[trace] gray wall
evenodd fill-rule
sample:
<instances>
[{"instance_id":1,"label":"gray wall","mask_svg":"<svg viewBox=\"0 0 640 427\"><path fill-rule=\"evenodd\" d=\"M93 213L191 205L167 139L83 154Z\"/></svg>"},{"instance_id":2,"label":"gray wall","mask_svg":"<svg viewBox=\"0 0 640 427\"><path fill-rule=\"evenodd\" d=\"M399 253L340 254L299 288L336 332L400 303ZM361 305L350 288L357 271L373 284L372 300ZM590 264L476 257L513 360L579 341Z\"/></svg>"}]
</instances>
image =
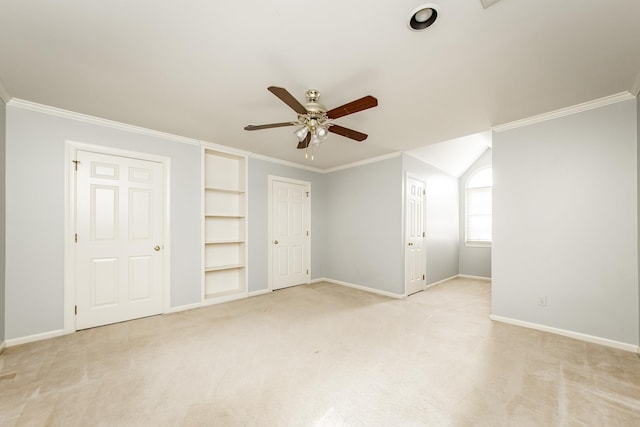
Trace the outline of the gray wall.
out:
<instances>
[{"instance_id":1,"label":"gray wall","mask_svg":"<svg viewBox=\"0 0 640 427\"><path fill-rule=\"evenodd\" d=\"M467 246L465 242L465 228L466 198L465 193L467 181L472 174L481 168L492 165L492 150L488 148L469 168L460 178L459 183L459 202L460 206L459 225L459 274L491 278L491 247Z\"/></svg>"},{"instance_id":2,"label":"gray wall","mask_svg":"<svg viewBox=\"0 0 640 427\"><path fill-rule=\"evenodd\" d=\"M292 167L285 166L249 157L248 172L248 230L249 234L248 243L248 288L249 292L264 290L268 288L268 176L272 175L311 182L311 275L312 279L323 277L326 263L324 256L326 244L326 194L324 182L325 175Z\"/></svg>"},{"instance_id":3,"label":"gray wall","mask_svg":"<svg viewBox=\"0 0 640 427\"><path fill-rule=\"evenodd\" d=\"M326 234L327 242L325 277L396 294L404 294L403 273L404 269L402 227L402 157L398 156L393 158L361 166L334 172L326 175Z\"/></svg>"},{"instance_id":4,"label":"gray wall","mask_svg":"<svg viewBox=\"0 0 640 427\"><path fill-rule=\"evenodd\" d=\"M199 303L201 295L201 147L166 139L50 115L8 105L7 114L6 165L6 213L6 268L3 297L11 304L1 304L0 322L5 322L6 339L10 339L63 329L64 284L65 174L65 140L165 156L171 158L171 307ZM405 171L424 178L427 183L427 282L432 283L457 274L458 196L456 179L427 164L406 156L399 156L386 160L326 174L322 174L251 158L248 165L248 288L250 292L267 289L267 196L268 174L309 181L312 189L311 216L312 222L311 279L326 277L399 295L404 295L403 199L402 190Z\"/></svg>"},{"instance_id":5,"label":"gray wall","mask_svg":"<svg viewBox=\"0 0 640 427\"><path fill-rule=\"evenodd\" d=\"M6 172L6 146L5 142L6 120L6 105L0 97L0 344L5 341L5 245L5 238L6 234L5 211L6 205L5 200Z\"/></svg>"},{"instance_id":6,"label":"gray wall","mask_svg":"<svg viewBox=\"0 0 640 427\"><path fill-rule=\"evenodd\" d=\"M177 306L199 302L201 298L201 229L200 200L201 196L200 151L199 147L26 110L8 105L7 110L7 126L6 155L9 160L6 167L6 300L11 303L6 305L6 339L63 329L64 232L65 224L64 188L65 140L112 147L165 156L171 158L171 286L171 306Z\"/></svg>"},{"instance_id":7,"label":"gray wall","mask_svg":"<svg viewBox=\"0 0 640 427\"><path fill-rule=\"evenodd\" d=\"M408 155L403 155L403 171L424 180L426 184L426 222L425 226L426 236L426 272L427 284L432 284L458 274L458 243L459 239L458 222L459 213L458 194L458 179L449 175L435 167Z\"/></svg>"},{"instance_id":8,"label":"gray wall","mask_svg":"<svg viewBox=\"0 0 640 427\"><path fill-rule=\"evenodd\" d=\"M586 334L634 345L639 343L638 235L637 100L630 100L576 114L495 134L493 142L494 198L494 218L492 311L495 315ZM539 296L547 296L547 306L536 305Z\"/></svg>"}]
</instances>

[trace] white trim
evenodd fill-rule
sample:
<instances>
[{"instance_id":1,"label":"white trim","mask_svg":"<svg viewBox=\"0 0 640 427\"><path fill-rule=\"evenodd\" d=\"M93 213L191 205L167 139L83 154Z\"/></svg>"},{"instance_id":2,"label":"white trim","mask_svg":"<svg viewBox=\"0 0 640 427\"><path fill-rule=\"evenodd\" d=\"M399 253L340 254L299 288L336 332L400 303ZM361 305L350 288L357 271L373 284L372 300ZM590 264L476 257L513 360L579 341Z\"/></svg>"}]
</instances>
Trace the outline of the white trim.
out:
<instances>
[{"instance_id":1,"label":"white trim","mask_svg":"<svg viewBox=\"0 0 640 427\"><path fill-rule=\"evenodd\" d=\"M0 342L0 354L2 354L2 353L6 347L6 343L7 342L4 341Z\"/></svg>"},{"instance_id":2,"label":"white trim","mask_svg":"<svg viewBox=\"0 0 640 427\"><path fill-rule=\"evenodd\" d=\"M404 299L407 297L402 294L397 294L365 286L337 280L326 278L318 278L308 282L310 283L327 282L342 286L356 289L389 297L397 299Z\"/></svg>"},{"instance_id":3,"label":"white trim","mask_svg":"<svg viewBox=\"0 0 640 427\"><path fill-rule=\"evenodd\" d=\"M456 275L449 277L433 283L427 285L426 288L427 289L431 288L444 283L451 280L455 279L459 277L459 275Z\"/></svg>"},{"instance_id":4,"label":"white trim","mask_svg":"<svg viewBox=\"0 0 640 427\"><path fill-rule=\"evenodd\" d=\"M272 291L268 289L262 289L264 290L253 291L248 293L247 296L248 297L252 297L267 294L271 293Z\"/></svg>"},{"instance_id":5,"label":"white trim","mask_svg":"<svg viewBox=\"0 0 640 427\"><path fill-rule=\"evenodd\" d=\"M202 302L197 302L199 303L195 303L189 304L173 307L170 309L170 313L175 313L185 311L202 307Z\"/></svg>"},{"instance_id":6,"label":"white trim","mask_svg":"<svg viewBox=\"0 0 640 427\"><path fill-rule=\"evenodd\" d=\"M612 104L632 99L635 97L629 92L622 92L617 94L612 95L579 104L569 107L560 109L519 120L498 125L492 127L492 131L497 132L501 132L546 121L601 107Z\"/></svg>"},{"instance_id":7,"label":"white trim","mask_svg":"<svg viewBox=\"0 0 640 427\"><path fill-rule=\"evenodd\" d=\"M219 304L223 303L247 298L247 294L246 290L241 292L235 292L228 295L224 295L215 297L211 297L207 298L200 303L200 307L205 307Z\"/></svg>"},{"instance_id":8,"label":"white trim","mask_svg":"<svg viewBox=\"0 0 640 427\"><path fill-rule=\"evenodd\" d=\"M76 331L75 313L74 307L76 299L75 292L75 252L73 246L73 238L71 237L74 233L76 221L75 214L75 176L72 165L77 149L73 147L73 143L69 141L65 141L65 149L64 198L65 214L64 233L64 279L63 310L63 328L65 334L69 334Z\"/></svg>"},{"instance_id":9,"label":"white trim","mask_svg":"<svg viewBox=\"0 0 640 427\"><path fill-rule=\"evenodd\" d=\"M347 164L321 170L321 173L330 173L343 170L361 166L382 161L393 158L397 157L403 154L402 152L394 152L387 154L358 161Z\"/></svg>"},{"instance_id":10,"label":"white trim","mask_svg":"<svg viewBox=\"0 0 640 427\"><path fill-rule=\"evenodd\" d=\"M11 347L19 345L48 339L63 336L66 332L62 329L46 332L32 335L10 339L6 339L6 348Z\"/></svg>"},{"instance_id":11,"label":"white trim","mask_svg":"<svg viewBox=\"0 0 640 427\"><path fill-rule=\"evenodd\" d=\"M163 195L164 199L163 214L163 276L163 304L162 313L171 313L170 297L171 285L170 280L171 244L170 205L171 159L163 156L115 148L65 140L65 234L64 297L63 310L64 325L63 334L69 334L76 331L76 321L74 311L74 307L76 303L75 280L75 260L74 239L76 219L74 210L76 198L75 189L76 185L74 172L71 162L75 159L77 151L82 150L102 154L133 158L160 163L163 171Z\"/></svg>"},{"instance_id":12,"label":"white trim","mask_svg":"<svg viewBox=\"0 0 640 427\"><path fill-rule=\"evenodd\" d=\"M489 319L499 322L527 328L559 335L564 336L578 340L601 345L622 350L636 353L640 352L640 347L636 345L616 341L586 334L552 327L505 317L495 315L491 314Z\"/></svg>"},{"instance_id":13,"label":"white trim","mask_svg":"<svg viewBox=\"0 0 640 427\"><path fill-rule=\"evenodd\" d=\"M492 246L492 241L465 241L464 243L465 247L470 247L487 248L491 248Z\"/></svg>"},{"instance_id":14,"label":"white trim","mask_svg":"<svg viewBox=\"0 0 640 427\"><path fill-rule=\"evenodd\" d=\"M305 243L306 254L304 262L307 267L307 284L311 277L311 253L312 225L311 210L312 188L312 182L273 175L268 175L268 207L267 218L268 238L267 242L268 252L268 275L267 282L269 291L273 291L273 273L272 269L273 263L273 246L271 243L273 240L273 229L272 225L273 219L272 215L273 203L273 194L272 189L274 181L303 186L304 186L309 193L306 204L306 221L309 233L308 238Z\"/></svg>"},{"instance_id":15,"label":"white trim","mask_svg":"<svg viewBox=\"0 0 640 427\"><path fill-rule=\"evenodd\" d=\"M250 153L248 157L252 158L286 166L300 169L318 173L325 173L324 169L309 166L293 162L275 158L255 153Z\"/></svg>"},{"instance_id":16,"label":"white trim","mask_svg":"<svg viewBox=\"0 0 640 427\"><path fill-rule=\"evenodd\" d=\"M2 99L5 103L5 104L10 102L12 98L6 89L1 80L0 83L0 99Z\"/></svg>"},{"instance_id":17,"label":"white trim","mask_svg":"<svg viewBox=\"0 0 640 427\"><path fill-rule=\"evenodd\" d=\"M476 280L489 281L489 282L493 279L490 277L479 276L469 275L459 274L456 276L457 278L468 279Z\"/></svg>"},{"instance_id":18,"label":"white trim","mask_svg":"<svg viewBox=\"0 0 640 427\"><path fill-rule=\"evenodd\" d=\"M254 153L232 147L172 134L89 115L62 109L16 98L11 98L5 90L3 94L3 88L0 82L0 97L6 97L5 102L10 106L23 109L64 118L105 127L159 138L171 141L213 149L282 165L324 174L377 162L399 156L403 152L395 152L331 168L323 169Z\"/></svg>"},{"instance_id":19,"label":"white trim","mask_svg":"<svg viewBox=\"0 0 640 427\"><path fill-rule=\"evenodd\" d=\"M250 153L248 156L252 158L295 168L306 170L317 173L326 174L346 169L348 169L397 157L404 153L401 152L395 152L347 164L324 169L309 166L275 158L254 153Z\"/></svg>"},{"instance_id":20,"label":"white trim","mask_svg":"<svg viewBox=\"0 0 640 427\"><path fill-rule=\"evenodd\" d=\"M246 157L252 154L247 151L239 149L206 141L199 140L199 145L203 148L211 150L218 151L228 154L245 157Z\"/></svg>"},{"instance_id":21,"label":"white trim","mask_svg":"<svg viewBox=\"0 0 640 427\"><path fill-rule=\"evenodd\" d=\"M194 139L180 136L120 122L110 120L62 109L15 98L8 103L10 106L23 109L51 115L78 121L134 133L161 138L167 140L184 143L192 145L200 145L199 141Z\"/></svg>"},{"instance_id":22,"label":"white trim","mask_svg":"<svg viewBox=\"0 0 640 427\"><path fill-rule=\"evenodd\" d=\"M249 222L248 202L249 198L248 181L248 158L244 151L236 150L229 150L227 147L215 144L203 142L201 146L201 198L200 202L201 220L201 304L205 306L246 297L248 292L248 280L249 274L247 262L248 258L249 238L248 226ZM243 280L242 282L244 289L230 294L221 291L222 296L213 296L207 297L206 282L206 218L206 194L207 180L206 159L208 155L214 157L226 157L228 155L242 161L242 180L243 184L241 189L244 194L244 203L242 207L244 221L243 238L244 247L242 259L246 260L242 263L243 271Z\"/></svg>"},{"instance_id":23,"label":"white trim","mask_svg":"<svg viewBox=\"0 0 640 427\"><path fill-rule=\"evenodd\" d=\"M637 97L639 95L640 91L640 72L637 74L631 89L630 92L632 95Z\"/></svg>"}]
</instances>

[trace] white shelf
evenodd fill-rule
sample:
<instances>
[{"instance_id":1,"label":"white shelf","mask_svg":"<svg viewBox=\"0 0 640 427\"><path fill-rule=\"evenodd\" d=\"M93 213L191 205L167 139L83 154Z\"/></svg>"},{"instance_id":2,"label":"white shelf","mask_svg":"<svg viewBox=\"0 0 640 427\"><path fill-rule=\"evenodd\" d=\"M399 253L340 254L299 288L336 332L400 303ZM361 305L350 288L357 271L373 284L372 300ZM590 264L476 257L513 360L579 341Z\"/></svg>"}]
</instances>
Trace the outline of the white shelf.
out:
<instances>
[{"instance_id":1,"label":"white shelf","mask_svg":"<svg viewBox=\"0 0 640 427\"><path fill-rule=\"evenodd\" d=\"M211 272L224 270L245 268L244 267L246 266L243 264L235 264L231 265L226 265L207 267L205 268L205 272Z\"/></svg>"},{"instance_id":2,"label":"white shelf","mask_svg":"<svg viewBox=\"0 0 640 427\"><path fill-rule=\"evenodd\" d=\"M204 188L205 191L212 192L235 193L233 194L244 194L246 190L240 189L223 188L217 187L212 187L208 186Z\"/></svg>"},{"instance_id":3,"label":"white shelf","mask_svg":"<svg viewBox=\"0 0 640 427\"><path fill-rule=\"evenodd\" d=\"M246 295L246 230L247 224L245 218L247 200L245 187L246 177L246 157L206 148L203 151L203 217L204 234L203 239L203 283L202 298L209 303L221 302Z\"/></svg>"}]
</instances>

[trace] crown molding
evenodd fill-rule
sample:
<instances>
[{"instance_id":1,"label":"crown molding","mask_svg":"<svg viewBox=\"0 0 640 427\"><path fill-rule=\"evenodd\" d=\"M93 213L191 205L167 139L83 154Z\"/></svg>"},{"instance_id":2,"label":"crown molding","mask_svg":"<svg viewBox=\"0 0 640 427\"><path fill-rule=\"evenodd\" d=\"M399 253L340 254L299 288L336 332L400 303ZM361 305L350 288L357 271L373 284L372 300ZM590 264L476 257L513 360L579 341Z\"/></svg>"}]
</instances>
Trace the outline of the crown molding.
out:
<instances>
[{"instance_id":1,"label":"crown molding","mask_svg":"<svg viewBox=\"0 0 640 427\"><path fill-rule=\"evenodd\" d=\"M403 152L395 152L347 164L324 169L309 166L258 154L250 152L249 157L274 163L322 174L326 174L338 171L352 168L389 159L400 156Z\"/></svg>"},{"instance_id":2,"label":"crown molding","mask_svg":"<svg viewBox=\"0 0 640 427\"><path fill-rule=\"evenodd\" d=\"M202 148L207 148L228 153L229 154L233 154L247 157L251 155L252 153L248 151L239 149L232 147L201 140L200 139L199 143Z\"/></svg>"},{"instance_id":3,"label":"crown molding","mask_svg":"<svg viewBox=\"0 0 640 427\"><path fill-rule=\"evenodd\" d=\"M228 146L217 144L211 142L189 138L141 127L88 115L41 104L16 98L12 98L6 104L13 107L69 119L82 122L130 132L197 146L219 150L273 163L323 174L351 168L377 162L396 157L402 154L401 152L396 152L351 163L326 169L309 166L238 149Z\"/></svg>"},{"instance_id":4,"label":"crown molding","mask_svg":"<svg viewBox=\"0 0 640 427\"><path fill-rule=\"evenodd\" d=\"M87 123L130 132L188 144L200 146L200 141L190 138L180 136L124 123L101 118L58 108L44 105L29 101L13 98L6 105L18 108L42 113Z\"/></svg>"},{"instance_id":5,"label":"crown molding","mask_svg":"<svg viewBox=\"0 0 640 427\"><path fill-rule=\"evenodd\" d=\"M632 99L635 99L631 92L622 92L617 94L616 94L590 101L583 103L549 112L523 119L510 122L492 127L492 131L496 132L500 132L534 124L562 117L616 103Z\"/></svg>"},{"instance_id":6,"label":"crown molding","mask_svg":"<svg viewBox=\"0 0 640 427\"><path fill-rule=\"evenodd\" d=\"M400 156L403 152L393 152L387 154L362 160L347 164L325 169L322 170L322 173L329 173L361 166L382 161Z\"/></svg>"},{"instance_id":7,"label":"crown molding","mask_svg":"<svg viewBox=\"0 0 640 427\"><path fill-rule=\"evenodd\" d=\"M2 99L5 103L9 103L7 102L11 101L12 97L11 97L1 81L0 82L0 99Z\"/></svg>"},{"instance_id":8,"label":"crown molding","mask_svg":"<svg viewBox=\"0 0 640 427\"><path fill-rule=\"evenodd\" d=\"M255 153L250 153L248 157L252 158L286 166L309 171L317 173L326 173L325 169L318 168L297 163L280 159L267 156Z\"/></svg>"}]
</instances>

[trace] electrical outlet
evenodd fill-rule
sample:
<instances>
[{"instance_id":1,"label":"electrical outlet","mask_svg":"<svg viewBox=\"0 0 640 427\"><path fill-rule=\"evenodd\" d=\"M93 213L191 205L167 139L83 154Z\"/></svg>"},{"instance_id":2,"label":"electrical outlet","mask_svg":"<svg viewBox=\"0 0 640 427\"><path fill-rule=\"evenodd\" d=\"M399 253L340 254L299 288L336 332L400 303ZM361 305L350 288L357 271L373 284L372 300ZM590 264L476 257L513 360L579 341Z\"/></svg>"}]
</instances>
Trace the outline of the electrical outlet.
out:
<instances>
[{"instance_id":1,"label":"electrical outlet","mask_svg":"<svg viewBox=\"0 0 640 427\"><path fill-rule=\"evenodd\" d=\"M537 299L537 305L542 307L546 307L547 305L547 297L545 296L539 296Z\"/></svg>"}]
</instances>

